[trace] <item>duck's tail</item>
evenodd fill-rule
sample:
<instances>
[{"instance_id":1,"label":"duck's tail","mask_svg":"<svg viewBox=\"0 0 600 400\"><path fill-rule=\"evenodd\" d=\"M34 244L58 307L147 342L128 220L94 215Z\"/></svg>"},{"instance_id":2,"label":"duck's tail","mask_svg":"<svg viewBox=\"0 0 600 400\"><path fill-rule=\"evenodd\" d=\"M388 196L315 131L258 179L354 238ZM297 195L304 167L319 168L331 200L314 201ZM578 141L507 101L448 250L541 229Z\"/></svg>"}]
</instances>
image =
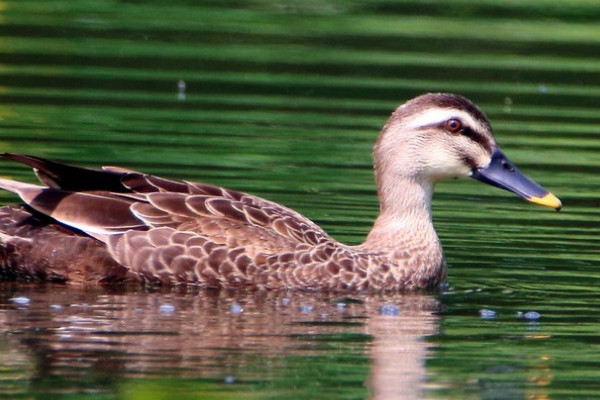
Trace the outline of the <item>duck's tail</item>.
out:
<instances>
[{"instance_id":1,"label":"duck's tail","mask_svg":"<svg viewBox=\"0 0 600 400\"><path fill-rule=\"evenodd\" d=\"M17 194L21 196L21 193L27 190L35 189L36 190L40 190L44 188L44 187L37 185L14 180L6 178L0 178L0 188L13 193Z\"/></svg>"},{"instance_id":2,"label":"duck's tail","mask_svg":"<svg viewBox=\"0 0 600 400\"><path fill-rule=\"evenodd\" d=\"M72 191L103 190L118 192L128 191L122 184L121 179L126 172L119 171L84 168L61 163L34 156L11 153L1 153L0 157L21 163L32 167L40 181L46 186L50 188Z\"/></svg>"}]
</instances>

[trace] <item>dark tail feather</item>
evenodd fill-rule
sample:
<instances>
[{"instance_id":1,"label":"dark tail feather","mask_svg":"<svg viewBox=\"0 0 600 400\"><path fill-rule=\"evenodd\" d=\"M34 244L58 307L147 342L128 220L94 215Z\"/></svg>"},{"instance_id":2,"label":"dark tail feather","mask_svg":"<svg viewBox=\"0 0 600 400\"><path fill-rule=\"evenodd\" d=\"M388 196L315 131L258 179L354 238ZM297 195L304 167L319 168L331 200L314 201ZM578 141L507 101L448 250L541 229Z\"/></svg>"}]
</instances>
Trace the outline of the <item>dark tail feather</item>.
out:
<instances>
[{"instance_id":1,"label":"dark tail feather","mask_svg":"<svg viewBox=\"0 0 600 400\"><path fill-rule=\"evenodd\" d=\"M115 192L129 192L131 191L122 184L122 178L128 174L120 172L83 168L60 163L34 156L10 153L1 153L1 157L22 163L33 168L41 182L49 187L71 191L103 190Z\"/></svg>"}]
</instances>

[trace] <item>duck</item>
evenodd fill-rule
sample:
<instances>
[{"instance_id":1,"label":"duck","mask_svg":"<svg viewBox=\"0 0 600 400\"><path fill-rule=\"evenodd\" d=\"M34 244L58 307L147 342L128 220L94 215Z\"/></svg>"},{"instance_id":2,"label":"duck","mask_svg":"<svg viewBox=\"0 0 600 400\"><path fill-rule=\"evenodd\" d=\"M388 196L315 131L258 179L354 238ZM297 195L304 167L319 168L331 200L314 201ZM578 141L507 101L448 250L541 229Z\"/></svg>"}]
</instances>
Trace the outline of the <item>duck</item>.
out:
<instances>
[{"instance_id":1,"label":"duck","mask_svg":"<svg viewBox=\"0 0 600 400\"><path fill-rule=\"evenodd\" d=\"M433 224L431 205L435 184L444 179L469 177L511 192L532 203L560 210L563 205L557 197L519 171L499 148L486 115L470 100L453 93L426 93L404 103L393 112L381 130L373 149L375 179L380 206L379 214L364 242L358 245L346 245L335 240L311 220L287 207L256 196L209 184L163 178L118 167L82 168L29 155L5 153L0 157L32 167L41 185L0 178L0 187L19 196L23 203L0 207L0 279L7 280L58 282L75 285L137 284L153 286L194 286L204 288L253 288L265 290L384 291L428 290L440 286L447 279L447 266L441 244Z\"/></svg>"}]
</instances>

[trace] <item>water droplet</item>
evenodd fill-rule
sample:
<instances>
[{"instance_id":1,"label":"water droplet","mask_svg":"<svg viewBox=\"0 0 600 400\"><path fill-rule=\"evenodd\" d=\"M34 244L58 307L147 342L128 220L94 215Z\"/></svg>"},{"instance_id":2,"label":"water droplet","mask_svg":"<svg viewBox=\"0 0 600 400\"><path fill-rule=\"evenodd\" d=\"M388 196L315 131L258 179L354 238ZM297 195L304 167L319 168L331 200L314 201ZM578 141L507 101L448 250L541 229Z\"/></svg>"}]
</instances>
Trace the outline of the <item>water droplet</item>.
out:
<instances>
[{"instance_id":1,"label":"water droplet","mask_svg":"<svg viewBox=\"0 0 600 400\"><path fill-rule=\"evenodd\" d=\"M504 100L504 106L503 108L504 112L509 113L513 112L512 111L513 100L509 97L505 97Z\"/></svg>"},{"instance_id":2,"label":"water droplet","mask_svg":"<svg viewBox=\"0 0 600 400\"><path fill-rule=\"evenodd\" d=\"M159 311L162 313L169 314L174 312L176 307L170 304L164 304L159 307Z\"/></svg>"},{"instance_id":3,"label":"water droplet","mask_svg":"<svg viewBox=\"0 0 600 400\"><path fill-rule=\"evenodd\" d=\"M314 311L314 306L310 305L301 305L299 308L300 311L304 313L310 313Z\"/></svg>"},{"instance_id":4,"label":"water droplet","mask_svg":"<svg viewBox=\"0 0 600 400\"><path fill-rule=\"evenodd\" d=\"M396 305L392 304L386 304L381 307L380 312L382 315L395 316L399 315L400 313L400 307Z\"/></svg>"},{"instance_id":5,"label":"water droplet","mask_svg":"<svg viewBox=\"0 0 600 400\"><path fill-rule=\"evenodd\" d=\"M479 311L480 317L483 319L492 319L496 318L497 313L495 311L487 309L482 309L480 310Z\"/></svg>"},{"instance_id":6,"label":"water droplet","mask_svg":"<svg viewBox=\"0 0 600 400\"><path fill-rule=\"evenodd\" d=\"M17 297L11 298L8 300L16 304L23 305L27 305L29 304L31 300L29 298L21 296Z\"/></svg>"},{"instance_id":7,"label":"water droplet","mask_svg":"<svg viewBox=\"0 0 600 400\"><path fill-rule=\"evenodd\" d=\"M230 312L233 314L241 314L244 312L244 308L240 305L236 303L233 303L230 307Z\"/></svg>"},{"instance_id":8,"label":"water droplet","mask_svg":"<svg viewBox=\"0 0 600 400\"><path fill-rule=\"evenodd\" d=\"M531 320L529 321L541 319L539 318L542 316L537 312L533 311L528 311L530 312L526 312L523 316L526 320Z\"/></svg>"},{"instance_id":9,"label":"water droplet","mask_svg":"<svg viewBox=\"0 0 600 400\"><path fill-rule=\"evenodd\" d=\"M182 101L186 100L186 82L182 80L179 80L178 83L178 100Z\"/></svg>"}]
</instances>

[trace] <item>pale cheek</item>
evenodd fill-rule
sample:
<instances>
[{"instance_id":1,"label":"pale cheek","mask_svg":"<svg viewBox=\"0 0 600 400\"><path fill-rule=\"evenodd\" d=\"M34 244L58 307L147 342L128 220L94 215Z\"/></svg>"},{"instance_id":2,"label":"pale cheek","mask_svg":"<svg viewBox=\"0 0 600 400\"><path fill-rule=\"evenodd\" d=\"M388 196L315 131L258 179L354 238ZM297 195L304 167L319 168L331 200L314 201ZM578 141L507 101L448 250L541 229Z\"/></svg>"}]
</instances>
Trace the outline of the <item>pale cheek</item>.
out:
<instances>
[{"instance_id":1,"label":"pale cheek","mask_svg":"<svg viewBox=\"0 0 600 400\"><path fill-rule=\"evenodd\" d=\"M442 179L447 179L461 177L468 177L471 173L471 169L459 160L451 159L453 160L447 160L447 162L439 162L439 160L436 160L437 162L432 163L425 167L424 171L427 176L435 182Z\"/></svg>"},{"instance_id":2,"label":"pale cheek","mask_svg":"<svg viewBox=\"0 0 600 400\"><path fill-rule=\"evenodd\" d=\"M423 160L420 170L421 174L426 178L430 180L436 181L441 179L445 179L459 177L466 177L470 175L471 171L469 167L459 158L453 153L448 152L448 148L436 147L428 148L427 156Z\"/></svg>"}]
</instances>

